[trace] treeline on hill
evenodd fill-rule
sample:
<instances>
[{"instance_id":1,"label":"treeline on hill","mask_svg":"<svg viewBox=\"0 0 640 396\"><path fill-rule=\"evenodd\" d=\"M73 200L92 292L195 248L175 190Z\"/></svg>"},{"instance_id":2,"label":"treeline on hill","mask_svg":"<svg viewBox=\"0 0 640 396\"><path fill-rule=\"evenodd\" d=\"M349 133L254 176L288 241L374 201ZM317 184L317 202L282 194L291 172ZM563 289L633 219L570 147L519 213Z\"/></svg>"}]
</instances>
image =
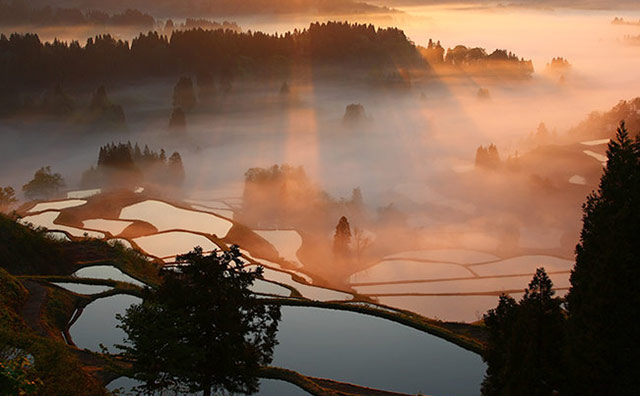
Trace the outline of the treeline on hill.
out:
<instances>
[{"instance_id":1,"label":"treeline on hill","mask_svg":"<svg viewBox=\"0 0 640 396\"><path fill-rule=\"evenodd\" d=\"M151 30L162 27L163 23L152 16L136 9L128 8L124 11L116 13L110 13L98 10L92 10L84 11L79 8L68 8L52 7L48 4L41 7L33 7L30 2L20 0L4 1L0 0L0 26L79 26L83 25L115 27L133 27L145 30ZM164 23L164 32L170 34L173 30L198 28L209 29L229 29L240 32L240 28L236 23L225 21L221 23L201 18L186 18L185 22L176 25L171 18Z\"/></svg>"},{"instance_id":2,"label":"treeline on hill","mask_svg":"<svg viewBox=\"0 0 640 396\"><path fill-rule=\"evenodd\" d=\"M132 145L131 142L117 144L112 143L100 148L97 164L83 173L81 182L82 188L113 188L124 187L131 188L144 185L151 185L158 188L169 187L178 187L183 183L185 174L180 154L176 151L168 157L164 149L159 152L151 151L147 145L142 150L138 144Z\"/></svg>"},{"instance_id":3,"label":"treeline on hill","mask_svg":"<svg viewBox=\"0 0 640 396\"><path fill-rule=\"evenodd\" d=\"M76 125L115 131L123 131L127 130L126 118L122 106L113 103L109 98L105 87L101 86L94 92L88 105L80 103L66 92L60 84L56 84L39 94L26 94L20 95L16 92L5 92L5 96L0 94L0 116L9 116L14 115L25 116L30 118L39 117L72 123Z\"/></svg>"},{"instance_id":4,"label":"treeline on hill","mask_svg":"<svg viewBox=\"0 0 640 396\"><path fill-rule=\"evenodd\" d=\"M0 25L9 26L29 25L42 26L64 26L87 25L114 26L133 26L151 30L156 24L156 19L150 15L134 9L128 9L120 13L110 14L106 12L94 10L88 11L84 11L78 8L62 8L52 7L48 5L38 8L31 7L30 3L25 1L14 0L12 1L0 1Z\"/></svg>"},{"instance_id":5,"label":"treeline on hill","mask_svg":"<svg viewBox=\"0 0 640 396\"><path fill-rule=\"evenodd\" d=\"M12 90L31 88L40 89L60 82L71 83L115 81L130 81L153 77L163 77L189 73L195 75L210 74L228 79L241 75L267 76L274 74L289 74L292 65L317 64L330 64L350 67L354 70L381 69L387 68L395 70L399 67L427 67L415 46L401 30L395 28L377 29L372 25L330 22L310 24L309 28L279 35L256 32L238 32L227 30L208 30L196 29L174 32L170 38L155 32L141 34L130 43L105 35L89 38L83 47L77 40L70 43L57 41L43 43L36 34L13 34L9 37L0 36L0 83L6 93Z\"/></svg>"},{"instance_id":6,"label":"treeline on hill","mask_svg":"<svg viewBox=\"0 0 640 396\"><path fill-rule=\"evenodd\" d=\"M458 45L453 48L449 48L445 51L440 42L435 42L430 39L427 47L418 47L420 52L429 64L434 67L443 66L447 66L459 68L463 70L475 72L488 72L496 74L503 74L521 76L525 77L531 75L534 71L532 60L526 60L517 56L509 51L501 49L497 49L491 53L487 53L486 49L477 47L471 48L462 45Z\"/></svg>"},{"instance_id":7,"label":"treeline on hill","mask_svg":"<svg viewBox=\"0 0 640 396\"><path fill-rule=\"evenodd\" d=\"M568 135L571 139L586 140L608 138L612 138L610 131L615 130L616 126L621 120L625 120L626 126L632 131L640 130L640 97L629 100L623 100L607 112L600 112L596 111L589 114L587 118L575 127L569 130Z\"/></svg>"}]
</instances>

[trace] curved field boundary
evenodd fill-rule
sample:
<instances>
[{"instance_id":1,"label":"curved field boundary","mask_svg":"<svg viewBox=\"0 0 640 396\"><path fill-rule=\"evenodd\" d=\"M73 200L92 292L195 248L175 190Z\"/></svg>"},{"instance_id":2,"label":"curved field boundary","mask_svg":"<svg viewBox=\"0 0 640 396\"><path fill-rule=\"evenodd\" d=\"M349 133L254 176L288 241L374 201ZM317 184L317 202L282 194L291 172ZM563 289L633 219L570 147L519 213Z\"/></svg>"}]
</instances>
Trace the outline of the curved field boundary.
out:
<instances>
[{"instance_id":1,"label":"curved field boundary","mask_svg":"<svg viewBox=\"0 0 640 396\"><path fill-rule=\"evenodd\" d=\"M259 378L272 379L285 381L297 386L309 393L315 396L409 396L408 394L386 391L322 378L318 378L306 376L292 370L276 367L269 366L260 369Z\"/></svg>"},{"instance_id":2,"label":"curved field boundary","mask_svg":"<svg viewBox=\"0 0 640 396\"><path fill-rule=\"evenodd\" d=\"M343 302L324 302L305 299L283 298L276 298L274 299L265 299L264 302L268 304L276 304L284 306L291 306L314 307L355 312L385 319L422 331L446 340L455 344L467 350L481 355L485 348L484 342L476 338L471 337L462 330L469 330L470 333L484 332L481 327L462 323L454 323L442 322L419 315L408 311L400 310L389 307L383 306L376 308L369 306L351 304Z\"/></svg>"},{"instance_id":3,"label":"curved field boundary","mask_svg":"<svg viewBox=\"0 0 640 396\"><path fill-rule=\"evenodd\" d=\"M433 283L451 281L473 280L482 279L493 279L532 276L535 274L528 273L524 274L511 274L491 275L471 277L444 278L438 279L412 280L400 281L378 282L373 282L351 283L350 285L355 287L362 286L379 286L383 285L406 284ZM554 271L552 272L547 272L548 275L559 274L568 274L572 271Z\"/></svg>"},{"instance_id":4,"label":"curved field boundary","mask_svg":"<svg viewBox=\"0 0 640 396\"><path fill-rule=\"evenodd\" d=\"M442 296L446 297L457 296L499 296L502 294L511 294L524 293L525 289L508 289L504 290L481 292L474 292L440 293L388 293L370 294L366 294L366 296L375 297L397 297L401 296L420 297L429 297ZM569 287L561 287L557 288L553 288L554 291L560 291L569 290Z\"/></svg>"}]
</instances>

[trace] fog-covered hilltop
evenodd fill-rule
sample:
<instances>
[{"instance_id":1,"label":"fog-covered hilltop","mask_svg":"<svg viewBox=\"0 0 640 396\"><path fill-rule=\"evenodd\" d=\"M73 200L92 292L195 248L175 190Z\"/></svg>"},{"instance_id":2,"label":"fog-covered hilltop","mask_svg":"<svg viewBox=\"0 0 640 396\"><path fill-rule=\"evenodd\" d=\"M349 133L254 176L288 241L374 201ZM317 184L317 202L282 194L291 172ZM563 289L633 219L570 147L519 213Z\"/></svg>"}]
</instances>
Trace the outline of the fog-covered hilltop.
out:
<instances>
[{"instance_id":1,"label":"fog-covered hilltop","mask_svg":"<svg viewBox=\"0 0 640 396\"><path fill-rule=\"evenodd\" d=\"M124 11L115 13L109 13L95 10L87 11L77 8L66 8L52 7L48 5L40 7L33 7L31 2L17 1L10 1L0 0L0 26L17 26L22 25L55 26L93 25L112 26L136 26L145 29L152 29L156 23L155 17L141 11L128 8Z\"/></svg>"},{"instance_id":2,"label":"fog-covered hilltop","mask_svg":"<svg viewBox=\"0 0 640 396\"><path fill-rule=\"evenodd\" d=\"M504 8L507 7L515 7L522 8L526 7L535 8L563 8L586 9L639 9L640 3L635 0L505 0L497 2L488 2L484 0L468 0L463 3L485 8L494 7ZM414 6L419 5L435 5L461 3L459 0L386 0L381 3L389 6L398 7L410 5Z\"/></svg>"},{"instance_id":3,"label":"fog-covered hilltop","mask_svg":"<svg viewBox=\"0 0 640 396\"><path fill-rule=\"evenodd\" d=\"M31 3L43 5L53 5L63 7L78 7L86 9L113 10L131 7L163 16L190 16L195 14L210 16L248 15L263 14L286 14L299 13L318 14L359 14L396 12L387 7L354 0L280 0L276 1L244 0L240 2L233 0L210 0L194 2L188 2L172 0L115 0L107 2L95 0L36 0Z\"/></svg>"},{"instance_id":4,"label":"fog-covered hilltop","mask_svg":"<svg viewBox=\"0 0 640 396\"><path fill-rule=\"evenodd\" d=\"M161 28L167 33L177 29L191 29L195 28L240 30L239 26L235 23L225 21L220 23L208 19L187 17L183 23L175 23L170 18L166 21L160 20L149 14L136 9L128 8L119 11L107 12L93 9L87 10L75 7L71 8L53 7L48 4L40 6L21 0L10 1L6 0L0 0L0 26L6 30L12 27L58 27L62 28L69 27L98 27L113 28L126 27L146 31Z\"/></svg>"},{"instance_id":5,"label":"fog-covered hilltop","mask_svg":"<svg viewBox=\"0 0 640 396\"><path fill-rule=\"evenodd\" d=\"M377 29L371 25L330 22L311 24L307 30L289 32L283 35L271 35L258 32L241 33L227 30L209 30L195 29L184 31L174 31L170 38L155 32L140 35L130 43L107 35L90 38L84 46L77 42L68 43L57 41L44 43L34 34L4 36L0 37L0 57L9 60L2 65L2 85L7 86L40 86L63 80L71 82L83 82L101 80L122 81L171 75L181 72L195 73L206 70L217 75L246 75L263 76L276 73L288 73L292 65L337 63L354 68L369 68L424 67L424 63L414 44L398 28Z\"/></svg>"},{"instance_id":6,"label":"fog-covered hilltop","mask_svg":"<svg viewBox=\"0 0 640 396\"><path fill-rule=\"evenodd\" d=\"M184 75L196 76L198 82L214 81L222 87L229 87L234 79L253 78L264 81L274 78L283 79L313 79L323 76L341 80L372 80L385 83L408 85L414 77L433 76L433 69L443 67L453 73L491 74L509 77L527 77L533 73L532 64L505 50L496 50L490 54L483 48L469 48L459 45L445 52L439 43L430 42L426 48L416 46L399 28L377 28L370 24L352 24L345 22L311 23L307 29L278 34L267 34L259 32L242 32L225 29L211 29L170 30L170 35L153 32L141 34L130 42L118 39L108 34L89 38L84 46L78 42L42 42L37 34L13 34L9 37L0 34L0 58L5 60L0 66L0 85L5 87L0 96L8 108L24 107L24 93L33 95L63 82L66 87L104 84L104 81L116 84L138 83L155 78L173 78Z\"/></svg>"}]
</instances>

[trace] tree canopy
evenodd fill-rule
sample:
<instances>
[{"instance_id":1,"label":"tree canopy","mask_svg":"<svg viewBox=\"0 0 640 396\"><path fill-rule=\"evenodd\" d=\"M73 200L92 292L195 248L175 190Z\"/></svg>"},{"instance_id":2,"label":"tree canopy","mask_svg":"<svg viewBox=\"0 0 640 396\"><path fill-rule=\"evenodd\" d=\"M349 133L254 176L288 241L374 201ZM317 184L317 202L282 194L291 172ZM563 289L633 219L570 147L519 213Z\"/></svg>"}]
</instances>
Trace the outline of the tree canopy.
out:
<instances>
[{"instance_id":1,"label":"tree canopy","mask_svg":"<svg viewBox=\"0 0 640 396\"><path fill-rule=\"evenodd\" d=\"M41 168L34 173L34 178L22 187L23 192L25 193L26 197L33 200L38 199L48 199L54 197L59 194L60 189L66 185L60 173L52 173L50 165Z\"/></svg>"},{"instance_id":2,"label":"tree canopy","mask_svg":"<svg viewBox=\"0 0 640 396\"><path fill-rule=\"evenodd\" d=\"M179 266L173 271L164 271L162 285L156 289L147 289L143 302L129 308L124 316L119 316L120 326L127 334L125 345L119 347L133 364L133 377L145 383L138 389L144 393L167 389L183 392L202 392L206 396L213 392L252 393L258 390L257 375L259 368L271 362L274 348L277 343L276 334L281 314L279 306L266 304L255 297L249 288L262 272L262 267L249 271L240 258L241 254L237 246L232 246L228 252L213 252L206 256L198 246L193 252L178 257Z\"/></svg>"},{"instance_id":3,"label":"tree canopy","mask_svg":"<svg viewBox=\"0 0 640 396\"><path fill-rule=\"evenodd\" d=\"M185 174L180 153L174 152L168 159L164 148L159 152L152 150L146 144L142 150L138 143L111 143L100 147L96 168L92 167L83 173L81 184L86 188L122 186L134 187L143 184L154 184L158 186L178 186L183 183Z\"/></svg>"}]
</instances>

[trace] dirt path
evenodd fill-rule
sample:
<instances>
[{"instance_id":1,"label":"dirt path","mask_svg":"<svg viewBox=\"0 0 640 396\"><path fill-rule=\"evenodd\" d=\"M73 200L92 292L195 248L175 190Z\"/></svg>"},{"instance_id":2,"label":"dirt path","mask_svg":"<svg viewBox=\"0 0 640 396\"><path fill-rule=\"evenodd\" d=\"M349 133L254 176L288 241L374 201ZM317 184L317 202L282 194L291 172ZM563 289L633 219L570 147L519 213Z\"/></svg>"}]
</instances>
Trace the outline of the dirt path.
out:
<instances>
[{"instance_id":1,"label":"dirt path","mask_svg":"<svg viewBox=\"0 0 640 396\"><path fill-rule=\"evenodd\" d=\"M22 282L29 293L26 301L21 310L21 314L28 326L37 332L40 336L47 337L50 335L43 325L41 319L41 315L42 307L48 297L48 293L47 289L37 282L26 280Z\"/></svg>"}]
</instances>

